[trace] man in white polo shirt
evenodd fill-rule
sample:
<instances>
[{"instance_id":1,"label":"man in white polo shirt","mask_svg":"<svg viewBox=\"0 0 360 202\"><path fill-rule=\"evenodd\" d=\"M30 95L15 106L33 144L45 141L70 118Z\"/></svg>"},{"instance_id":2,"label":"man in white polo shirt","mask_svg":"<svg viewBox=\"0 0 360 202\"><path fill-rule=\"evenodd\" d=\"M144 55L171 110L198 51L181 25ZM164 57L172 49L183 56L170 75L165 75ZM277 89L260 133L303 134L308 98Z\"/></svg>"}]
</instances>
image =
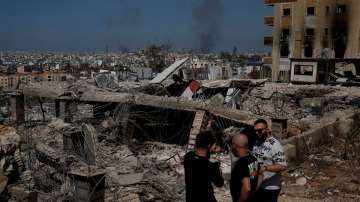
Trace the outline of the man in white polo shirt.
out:
<instances>
[{"instance_id":1,"label":"man in white polo shirt","mask_svg":"<svg viewBox=\"0 0 360 202\"><path fill-rule=\"evenodd\" d=\"M260 120L255 121L254 125L257 136L257 140L255 145L253 149L253 154L257 159L262 166L263 177L263 181L257 194L258 200L260 202L277 202L278 197L281 189L281 173L287 169L287 164L284 153L283 148L279 141L271 135L271 131L269 130L267 122L262 119L258 119Z\"/></svg>"}]
</instances>

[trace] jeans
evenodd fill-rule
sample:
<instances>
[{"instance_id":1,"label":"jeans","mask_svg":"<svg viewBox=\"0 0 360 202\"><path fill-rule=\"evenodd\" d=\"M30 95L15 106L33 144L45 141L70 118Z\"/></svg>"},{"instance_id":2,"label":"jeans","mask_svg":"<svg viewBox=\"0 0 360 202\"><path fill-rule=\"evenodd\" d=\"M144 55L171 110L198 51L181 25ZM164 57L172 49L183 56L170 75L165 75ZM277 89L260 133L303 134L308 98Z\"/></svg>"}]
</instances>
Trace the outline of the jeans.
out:
<instances>
[{"instance_id":1,"label":"jeans","mask_svg":"<svg viewBox=\"0 0 360 202\"><path fill-rule=\"evenodd\" d=\"M273 190L259 189L256 195L256 201L259 202L276 202L278 201L278 197L280 193L280 189L276 190Z\"/></svg>"}]
</instances>

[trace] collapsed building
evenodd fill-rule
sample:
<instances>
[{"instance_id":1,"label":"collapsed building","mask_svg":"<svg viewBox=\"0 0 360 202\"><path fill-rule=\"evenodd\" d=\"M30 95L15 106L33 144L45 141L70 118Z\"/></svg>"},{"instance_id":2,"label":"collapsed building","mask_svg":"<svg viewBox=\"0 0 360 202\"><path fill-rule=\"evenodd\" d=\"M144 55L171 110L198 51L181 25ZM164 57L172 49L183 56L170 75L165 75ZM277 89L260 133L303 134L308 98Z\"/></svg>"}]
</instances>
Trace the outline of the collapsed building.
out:
<instances>
[{"instance_id":1,"label":"collapsed building","mask_svg":"<svg viewBox=\"0 0 360 202\"><path fill-rule=\"evenodd\" d=\"M331 142L340 137L349 137L347 156L355 165L359 163L356 152L359 130L360 89L337 86L297 85L268 83L264 80L228 80L208 81L186 80L179 75L187 58L176 62L149 82L117 82L110 77L98 76L93 80L75 82L41 83L21 86L16 92L8 93L10 111L9 118L4 123L17 123L17 134L23 139L16 141L17 153L1 153L17 165L23 165L17 173L19 180L8 183L9 173L3 174L4 189L1 196L9 200L51 201L184 201L185 191L183 166L181 162L185 152L193 149L196 136L200 131L209 128L216 131L225 131L225 137L218 137L225 152L215 157L222 162L222 169L226 180L230 177L231 162L226 150L226 138L235 132L244 129L251 133L255 132L251 126L256 119L261 117L272 121L272 132L283 142L287 159L293 163L304 161L313 148ZM225 188L215 190L220 202L229 200L228 183Z\"/></svg>"}]
</instances>

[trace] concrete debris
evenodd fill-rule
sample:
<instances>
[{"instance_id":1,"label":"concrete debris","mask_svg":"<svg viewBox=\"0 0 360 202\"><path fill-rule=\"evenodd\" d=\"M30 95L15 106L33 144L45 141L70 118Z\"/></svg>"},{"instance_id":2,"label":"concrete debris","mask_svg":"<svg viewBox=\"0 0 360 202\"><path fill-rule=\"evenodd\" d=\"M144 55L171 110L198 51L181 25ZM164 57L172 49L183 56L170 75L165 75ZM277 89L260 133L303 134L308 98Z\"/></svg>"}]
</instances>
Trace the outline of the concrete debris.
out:
<instances>
[{"instance_id":1,"label":"concrete debris","mask_svg":"<svg viewBox=\"0 0 360 202\"><path fill-rule=\"evenodd\" d=\"M89 165L95 165L96 157L96 152L97 136L96 129L90 124L84 124L83 123L82 128L84 135L84 148L85 158Z\"/></svg>"},{"instance_id":2,"label":"concrete debris","mask_svg":"<svg viewBox=\"0 0 360 202\"><path fill-rule=\"evenodd\" d=\"M224 96L220 94L217 94L215 95L208 100L208 104L215 107L217 106L221 106L223 105L225 100Z\"/></svg>"},{"instance_id":3,"label":"concrete debris","mask_svg":"<svg viewBox=\"0 0 360 202\"><path fill-rule=\"evenodd\" d=\"M109 173L109 175L114 182L121 186L127 186L131 185L138 184L143 180L144 174L142 173L128 174L122 175L118 175L116 171L113 171Z\"/></svg>"},{"instance_id":4,"label":"concrete debris","mask_svg":"<svg viewBox=\"0 0 360 202\"><path fill-rule=\"evenodd\" d=\"M297 179L296 180L296 185L302 186L306 185L307 181L305 177L301 177Z\"/></svg>"},{"instance_id":5,"label":"concrete debris","mask_svg":"<svg viewBox=\"0 0 360 202\"><path fill-rule=\"evenodd\" d=\"M8 182L8 178L5 176L0 176L0 194L3 193L6 187Z\"/></svg>"},{"instance_id":6,"label":"concrete debris","mask_svg":"<svg viewBox=\"0 0 360 202\"><path fill-rule=\"evenodd\" d=\"M67 123L66 123L61 119L54 119L47 125L51 128L53 128L60 131L61 130L71 125Z\"/></svg>"},{"instance_id":7,"label":"concrete debris","mask_svg":"<svg viewBox=\"0 0 360 202\"><path fill-rule=\"evenodd\" d=\"M23 165L19 150L20 146L20 142L21 140L15 128L2 125L0 125L0 176L2 176L3 183L7 182L8 178L11 180L18 175L21 171Z\"/></svg>"},{"instance_id":8,"label":"concrete debris","mask_svg":"<svg viewBox=\"0 0 360 202\"><path fill-rule=\"evenodd\" d=\"M17 147L19 145L20 141L20 137L17 133L15 128L2 125L0 125L0 144L1 148L9 147L13 146ZM4 152L6 153L6 149Z\"/></svg>"},{"instance_id":9,"label":"concrete debris","mask_svg":"<svg viewBox=\"0 0 360 202\"><path fill-rule=\"evenodd\" d=\"M338 201L347 194L346 199L358 200L359 183L359 154L359 104L360 92L358 88L333 86L311 85L298 85L275 83L264 83L266 80L225 80L209 82L202 82L201 90L193 91L185 98L179 97L191 80L185 81L179 77L172 93L167 85L162 86L170 77L183 64L179 64L166 73L159 76L155 85L144 82L118 82L107 74L96 75L95 82L78 82L44 88L40 83L22 88L26 96L37 96L72 104L74 108L64 113L71 116L71 121L65 122L61 116L56 117L54 103L44 103L46 114L46 120L32 118L41 112L38 108L26 109L32 122L27 121L25 127L7 131L3 139L0 134L0 143L15 142L14 148L22 148L22 150L5 147L0 149L8 149L13 157L14 168L22 162L30 162L22 165L17 186L27 186L31 190L40 190L39 197L48 201L56 199L65 200L80 194L83 199L92 195L88 188L85 195L80 191L90 187L78 182L72 183L74 175L87 178L101 171L105 171L102 177L106 181L95 197L104 196L106 201L184 201L185 193L183 157L199 131L209 128L224 133L222 153L212 156L212 160L220 161L223 175L226 180L224 188L215 188L215 195L219 201L231 201L228 182L235 157L230 155L229 141L233 135L245 130L251 134L255 131L250 126L258 117L267 119L274 135L283 142L286 155L290 162L289 171L285 173L281 201L302 200L306 201L310 198L315 200ZM23 134L23 142L14 134ZM9 181L7 188L14 184ZM117 86L110 83L115 82Z\"/></svg>"},{"instance_id":10,"label":"concrete debris","mask_svg":"<svg viewBox=\"0 0 360 202\"><path fill-rule=\"evenodd\" d=\"M63 172L65 168L64 167L64 162L62 162L62 155L60 154L55 150L51 147L46 145L47 144L41 143L40 142L36 144L35 149L37 159L41 162L54 168L59 170L59 172Z\"/></svg>"},{"instance_id":11,"label":"concrete debris","mask_svg":"<svg viewBox=\"0 0 360 202\"><path fill-rule=\"evenodd\" d=\"M108 88L112 89L120 87L119 86L116 82L114 76L111 74L103 73L99 73L101 74L97 74L94 78L95 81L97 86L100 88Z\"/></svg>"},{"instance_id":12,"label":"concrete debris","mask_svg":"<svg viewBox=\"0 0 360 202\"><path fill-rule=\"evenodd\" d=\"M13 186L9 188L9 193L11 194L12 198L11 200L14 201L25 201L34 202L38 201L38 193L34 191L27 191L26 188L17 186Z\"/></svg>"}]
</instances>

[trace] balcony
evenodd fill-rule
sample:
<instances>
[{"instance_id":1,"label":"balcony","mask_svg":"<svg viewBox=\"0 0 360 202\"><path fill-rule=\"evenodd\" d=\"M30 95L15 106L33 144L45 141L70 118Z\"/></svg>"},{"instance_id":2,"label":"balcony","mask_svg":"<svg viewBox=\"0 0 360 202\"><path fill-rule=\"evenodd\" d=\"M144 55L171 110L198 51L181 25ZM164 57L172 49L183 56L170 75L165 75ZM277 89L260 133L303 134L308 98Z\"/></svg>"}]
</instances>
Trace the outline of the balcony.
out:
<instances>
[{"instance_id":1,"label":"balcony","mask_svg":"<svg viewBox=\"0 0 360 202\"><path fill-rule=\"evenodd\" d=\"M264 38L264 45L271 46L273 45L273 37L271 36L267 36L265 37Z\"/></svg>"},{"instance_id":2,"label":"balcony","mask_svg":"<svg viewBox=\"0 0 360 202\"><path fill-rule=\"evenodd\" d=\"M265 16L264 19L264 24L269 26L273 26L274 24L274 17L272 16Z\"/></svg>"},{"instance_id":3,"label":"balcony","mask_svg":"<svg viewBox=\"0 0 360 202\"><path fill-rule=\"evenodd\" d=\"M291 28L292 22L292 20L291 16L282 16L281 19L281 27L284 28L289 28L287 29Z\"/></svg>"},{"instance_id":4,"label":"balcony","mask_svg":"<svg viewBox=\"0 0 360 202\"><path fill-rule=\"evenodd\" d=\"M262 62L263 60L263 64L271 65L272 63L272 57L263 57Z\"/></svg>"},{"instance_id":5,"label":"balcony","mask_svg":"<svg viewBox=\"0 0 360 202\"><path fill-rule=\"evenodd\" d=\"M297 0L264 0L265 5L272 6L277 3L286 3L297 2Z\"/></svg>"}]
</instances>

